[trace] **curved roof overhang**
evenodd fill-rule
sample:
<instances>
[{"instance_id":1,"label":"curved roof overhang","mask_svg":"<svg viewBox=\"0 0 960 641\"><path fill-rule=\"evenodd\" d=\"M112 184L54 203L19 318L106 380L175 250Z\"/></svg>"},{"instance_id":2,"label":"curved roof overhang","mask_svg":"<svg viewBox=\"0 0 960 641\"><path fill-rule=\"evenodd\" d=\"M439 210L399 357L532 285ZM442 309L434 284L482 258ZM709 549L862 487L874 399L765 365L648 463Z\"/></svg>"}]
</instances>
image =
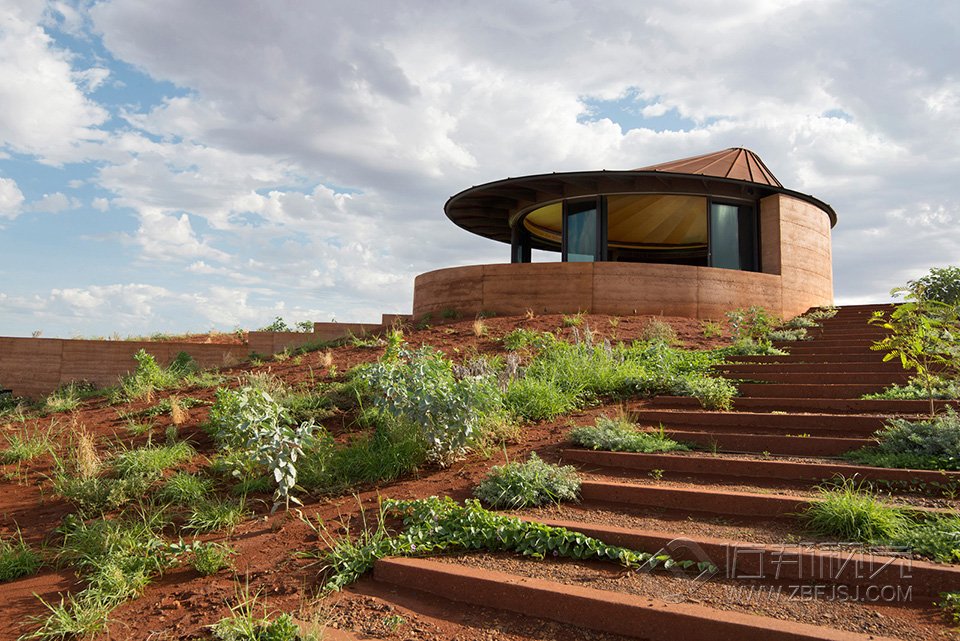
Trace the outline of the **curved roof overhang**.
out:
<instances>
[{"instance_id":1,"label":"curved roof overhang","mask_svg":"<svg viewBox=\"0 0 960 641\"><path fill-rule=\"evenodd\" d=\"M511 223L536 207L556 201L572 198L614 194L675 194L709 196L723 199L751 201L778 193L790 196L814 205L828 216L832 227L836 224L837 216L831 206L815 197L778 186L743 180L699 174L689 174L655 170L589 171L553 173L511 178L471 187L451 197L443 207L447 217L460 227L485 237L507 243L511 243Z\"/></svg>"}]
</instances>

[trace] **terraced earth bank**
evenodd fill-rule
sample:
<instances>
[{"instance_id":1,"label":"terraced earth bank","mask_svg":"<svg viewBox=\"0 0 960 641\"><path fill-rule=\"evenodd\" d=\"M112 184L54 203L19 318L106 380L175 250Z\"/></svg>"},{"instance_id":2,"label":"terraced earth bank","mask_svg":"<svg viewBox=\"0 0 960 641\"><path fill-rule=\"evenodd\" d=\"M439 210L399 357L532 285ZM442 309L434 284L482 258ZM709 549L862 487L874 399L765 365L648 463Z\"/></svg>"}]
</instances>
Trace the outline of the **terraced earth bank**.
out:
<instances>
[{"instance_id":1,"label":"terraced earth bank","mask_svg":"<svg viewBox=\"0 0 960 641\"><path fill-rule=\"evenodd\" d=\"M812 536L796 516L819 497L818 486L838 476L886 484L886 502L922 512L957 513L955 493L916 491L921 484L949 487L960 480L960 473L869 468L837 458L843 453L867 444L889 415L921 416L927 401L860 400L860 396L906 380L903 370L869 347L883 331L865 322L878 306L850 306L820 324L812 340L788 345L789 356L737 357L718 367L741 390L731 411L703 411L696 399L664 396L589 409L525 426L518 440L484 456L474 456L445 468L425 467L411 476L343 496L304 496L302 508L270 514L268 496L249 501L253 514L228 534L205 535L204 540L224 540L237 550L233 568L204 578L188 567L174 568L112 613L109 630L98 639L210 639L209 627L252 594L265 613L290 612L298 623L321 630L324 639L527 639L786 640L947 639L959 637L936 603L944 591L960 591L960 566L930 562L900 550L878 549ZM513 511L516 516L582 532L608 543L713 564L706 572L671 570L640 572L602 563L488 553L380 559L371 573L342 591L317 598L322 562L297 553L314 551L376 513L380 497L404 499L435 495L466 499L493 464L524 458L532 450L548 461L576 465L584 479L579 502ZM56 528L71 508L51 493L47 480L53 462L42 458L24 467L6 466L0 502L4 535L19 527L28 543L56 545ZM611 453L576 448L565 439L569 428L621 410L645 428L699 447L690 451L662 454ZM13 639L35 626L28 617L46 614L36 595L56 603L60 593L82 589L69 565L0 585L0 640ZM465 321L406 333L409 342L435 345L452 356L500 351L496 338L517 326L552 331L563 325L561 317L487 319L488 334L478 336ZM95 399L61 420L83 425L106 444L117 439L122 425L115 408ZM265 368L290 383L314 376L322 356L308 353L299 363L283 362L232 369L231 376ZM338 371L378 358L383 349L349 345L331 350ZM179 430L193 440L201 458L215 448L200 426L207 416L201 406ZM613 328L624 341L636 336L645 320L585 316L592 327ZM687 345L711 346L695 322L669 318ZM189 396L211 400L212 390L194 390ZM340 416L339 432L350 433L349 420Z\"/></svg>"}]
</instances>

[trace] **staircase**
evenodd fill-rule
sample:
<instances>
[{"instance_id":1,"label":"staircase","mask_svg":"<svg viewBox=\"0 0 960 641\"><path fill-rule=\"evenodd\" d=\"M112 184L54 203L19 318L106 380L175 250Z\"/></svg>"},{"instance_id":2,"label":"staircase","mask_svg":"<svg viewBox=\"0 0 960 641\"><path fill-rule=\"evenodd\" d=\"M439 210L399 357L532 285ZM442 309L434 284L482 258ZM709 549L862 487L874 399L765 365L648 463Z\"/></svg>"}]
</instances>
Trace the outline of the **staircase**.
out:
<instances>
[{"instance_id":1,"label":"staircase","mask_svg":"<svg viewBox=\"0 0 960 641\"><path fill-rule=\"evenodd\" d=\"M635 421L651 430L662 430L675 439L700 446L701 451L664 454L631 454L565 449L562 461L578 465L584 478L581 504L526 511L519 516L578 530L609 543L647 551L666 550L676 559L709 560L720 568L717 577L679 578L666 573L640 577L627 573L612 581L604 577L613 570L571 561L515 561L490 555L448 559L387 559L377 562L374 578L380 584L445 599L557 621L587 630L630 638L673 640L843 640L940 638L946 629L930 605L941 591L960 589L960 566L937 564L878 551L845 548L807 537L795 516L818 497L817 485L836 476L890 482L892 488L914 483L960 482L960 473L872 468L850 464L836 456L871 442L871 436L890 415L916 416L927 411L927 401L861 400L860 396L908 379L897 363L883 363L881 354L869 348L884 330L866 323L874 310L889 306L849 306L811 332L813 340L783 345L789 356L739 357L719 367L724 376L741 381L733 412L703 411L695 399L663 396L628 407ZM892 491L889 501L921 511L955 512L958 504L951 498L928 500ZM886 590L910 588L910 598L878 601L838 600L827 595L863 593L879 586ZM778 595L754 602L744 592ZM814 596L799 606L796 591ZM785 587L795 592L792 599L783 598Z\"/></svg>"}]
</instances>

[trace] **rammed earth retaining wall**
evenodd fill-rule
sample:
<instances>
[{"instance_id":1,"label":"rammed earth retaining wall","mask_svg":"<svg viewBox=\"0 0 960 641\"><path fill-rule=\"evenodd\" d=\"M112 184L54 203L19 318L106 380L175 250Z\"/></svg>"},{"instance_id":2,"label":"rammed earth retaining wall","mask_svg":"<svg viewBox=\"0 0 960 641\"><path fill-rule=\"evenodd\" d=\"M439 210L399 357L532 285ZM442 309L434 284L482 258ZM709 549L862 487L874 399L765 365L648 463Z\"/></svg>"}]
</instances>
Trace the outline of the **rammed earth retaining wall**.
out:
<instances>
[{"instance_id":1,"label":"rammed earth retaining wall","mask_svg":"<svg viewBox=\"0 0 960 641\"><path fill-rule=\"evenodd\" d=\"M219 344L137 341L0 337L0 389L10 389L16 396L37 397L49 393L61 385L76 381L88 381L99 386L115 386L119 377L136 369L135 355L141 348L154 356L161 365L168 365L180 351L190 354L204 369L238 364L252 353L268 355L305 344L367 334L379 330L382 325L355 323L316 323L312 333L284 332L249 332L247 344Z\"/></svg>"}]
</instances>

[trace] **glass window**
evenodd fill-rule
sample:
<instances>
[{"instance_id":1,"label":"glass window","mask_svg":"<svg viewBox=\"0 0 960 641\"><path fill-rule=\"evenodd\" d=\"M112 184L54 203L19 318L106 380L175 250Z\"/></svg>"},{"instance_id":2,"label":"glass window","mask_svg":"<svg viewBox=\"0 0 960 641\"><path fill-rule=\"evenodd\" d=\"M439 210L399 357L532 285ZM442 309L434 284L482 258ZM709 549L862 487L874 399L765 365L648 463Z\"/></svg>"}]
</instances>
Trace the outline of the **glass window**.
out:
<instances>
[{"instance_id":1,"label":"glass window","mask_svg":"<svg viewBox=\"0 0 960 641\"><path fill-rule=\"evenodd\" d=\"M710 213L710 248L711 266L730 269L740 269L739 232L739 210L738 206L716 203L712 203Z\"/></svg>"},{"instance_id":2,"label":"glass window","mask_svg":"<svg viewBox=\"0 0 960 641\"><path fill-rule=\"evenodd\" d=\"M596 199L588 202L569 203L565 218L565 261L570 262L594 262L597 258L597 218Z\"/></svg>"},{"instance_id":3,"label":"glass window","mask_svg":"<svg viewBox=\"0 0 960 641\"><path fill-rule=\"evenodd\" d=\"M756 224L753 208L719 203L711 203L710 212L710 266L748 271L756 271Z\"/></svg>"}]
</instances>

